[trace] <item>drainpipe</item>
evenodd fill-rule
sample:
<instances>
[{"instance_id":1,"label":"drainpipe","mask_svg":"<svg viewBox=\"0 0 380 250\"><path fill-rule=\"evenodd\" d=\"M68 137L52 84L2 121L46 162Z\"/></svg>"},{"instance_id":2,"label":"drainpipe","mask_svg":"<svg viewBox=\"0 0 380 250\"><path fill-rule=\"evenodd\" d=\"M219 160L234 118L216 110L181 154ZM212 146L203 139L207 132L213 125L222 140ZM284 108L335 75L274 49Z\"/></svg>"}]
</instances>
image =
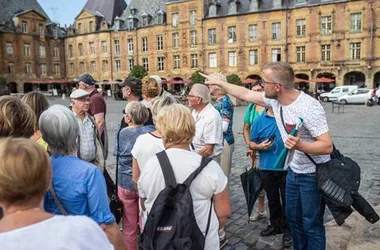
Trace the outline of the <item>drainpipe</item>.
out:
<instances>
[{"instance_id":1,"label":"drainpipe","mask_svg":"<svg viewBox=\"0 0 380 250\"><path fill-rule=\"evenodd\" d=\"M289 0L286 3L286 32L285 37L286 41L284 42L286 42L285 47L285 61L288 62L288 58L289 56L288 54L289 50L288 46L289 26L289 20L288 22L289 14Z\"/></svg>"},{"instance_id":2,"label":"drainpipe","mask_svg":"<svg viewBox=\"0 0 380 250\"><path fill-rule=\"evenodd\" d=\"M373 61L374 53L373 49L374 49L373 45L374 31L373 33L374 27L374 14L373 3L370 3L371 16L370 33L370 46L369 50L370 52L370 56L369 67L371 66Z\"/></svg>"},{"instance_id":3,"label":"drainpipe","mask_svg":"<svg viewBox=\"0 0 380 250\"><path fill-rule=\"evenodd\" d=\"M136 44L136 61L135 61L133 66L137 65L141 65L139 63L139 49L138 44L139 46L139 41L138 37L137 28L135 28L135 32Z\"/></svg>"},{"instance_id":4,"label":"drainpipe","mask_svg":"<svg viewBox=\"0 0 380 250\"><path fill-rule=\"evenodd\" d=\"M111 63L110 61L111 77L111 81L113 81L113 62L114 64L113 57L113 51L112 36L112 31L110 30L108 31L109 35L110 39L109 38L110 42L110 57ZM102 80L103 82L103 79Z\"/></svg>"}]
</instances>

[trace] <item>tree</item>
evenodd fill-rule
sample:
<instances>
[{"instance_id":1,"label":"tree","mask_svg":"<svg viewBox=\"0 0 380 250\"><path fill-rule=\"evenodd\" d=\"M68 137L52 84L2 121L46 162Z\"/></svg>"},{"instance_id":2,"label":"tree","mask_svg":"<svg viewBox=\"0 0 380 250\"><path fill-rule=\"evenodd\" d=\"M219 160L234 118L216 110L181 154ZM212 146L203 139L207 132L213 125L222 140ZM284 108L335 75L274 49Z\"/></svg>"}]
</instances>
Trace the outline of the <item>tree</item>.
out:
<instances>
[{"instance_id":1,"label":"tree","mask_svg":"<svg viewBox=\"0 0 380 250\"><path fill-rule=\"evenodd\" d=\"M143 79L146 75L147 77L148 73L144 67L139 65L136 65L130 73L129 76L138 77L136 78Z\"/></svg>"},{"instance_id":2,"label":"tree","mask_svg":"<svg viewBox=\"0 0 380 250\"><path fill-rule=\"evenodd\" d=\"M240 78L237 74L232 74L228 76L227 77L227 82L233 84L238 85L242 85L242 82Z\"/></svg>"},{"instance_id":3,"label":"tree","mask_svg":"<svg viewBox=\"0 0 380 250\"><path fill-rule=\"evenodd\" d=\"M2 87L7 85L7 79L2 75L0 75L0 86Z\"/></svg>"},{"instance_id":4,"label":"tree","mask_svg":"<svg viewBox=\"0 0 380 250\"><path fill-rule=\"evenodd\" d=\"M202 70L198 70L196 71L192 74L191 78L190 78L193 84L199 83L204 84L205 80L205 78L199 74L201 71Z\"/></svg>"},{"instance_id":5,"label":"tree","mask_svg":"<svg viewBox=\"0 0 380 250\"><path fill-rule=\"evenodd\" d=\"M0 96L5 95L9 94L8 93L8 88L7 81L6 77L5 77L2 75L0 75Z\"/></svg>"}]
</instances>

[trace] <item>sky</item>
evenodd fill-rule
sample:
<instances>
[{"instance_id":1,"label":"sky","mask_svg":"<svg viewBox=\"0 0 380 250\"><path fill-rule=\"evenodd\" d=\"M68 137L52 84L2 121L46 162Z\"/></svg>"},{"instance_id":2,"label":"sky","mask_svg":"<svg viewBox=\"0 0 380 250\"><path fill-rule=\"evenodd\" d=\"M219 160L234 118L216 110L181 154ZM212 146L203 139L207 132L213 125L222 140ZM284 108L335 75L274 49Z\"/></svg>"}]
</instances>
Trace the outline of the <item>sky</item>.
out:
<instances>
[{"instance_id":1,"label":"sky","mask_svg":"<svg viewBox=\"0 0 380 250\"><path fill-rule=\"evenodd\" d=\"M80 12L84 6L87 0L38 0L39 3L48 15L52 21L55 21L59 23L63 28L66 23L68 25L73 23L75 18ZM126 0L127 5L131 0ZM110 1L108 0L102 0L105 1Z\"/></svg>"}]
</instances>

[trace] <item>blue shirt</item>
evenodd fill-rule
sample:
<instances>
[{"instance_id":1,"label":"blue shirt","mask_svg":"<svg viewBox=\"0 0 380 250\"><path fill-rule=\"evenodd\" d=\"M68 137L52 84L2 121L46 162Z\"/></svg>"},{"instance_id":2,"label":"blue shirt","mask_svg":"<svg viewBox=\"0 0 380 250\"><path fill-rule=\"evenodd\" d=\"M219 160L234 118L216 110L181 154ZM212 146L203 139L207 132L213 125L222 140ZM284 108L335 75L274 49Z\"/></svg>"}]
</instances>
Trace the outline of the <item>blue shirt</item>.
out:
<instances>
[{"instance_id":1,"label":"blue shirt","mask_svg":"<svg viewBox=\"0 0 380 250\"><path fill-rule=\"evenodd\" d=\"M234 106L229 96L226 95L214 103L214 107L221 115L222 119L229 119L230 121L227 129L226 132L223 132L223 139L226 140L229 145L231 145L235 143L232 127L233 127L233 122Z\"/></svg>"},{"instance_id":2,"label":"blue shirt","mask_svg":"<svg viewBox=\"0 0 380 250\"><path fill-rule=\"evenodd\" d=\"M108 224L113 223L115 219L109 208L106 185L104 177L100 170L94 165L85 161L81 160L75 156L60 156L51 156L52 172L53 177L52 184L55 192L61 204L69 215L84 215L89 217L99 224ZM50 192L47 192L44 200L44 207L47 212L60 215L61 213Z\"/></svg>"},{"instance_id":3,"label":"blue shirt","mask_svg":"<svg viewBox=\"0 0 380 250\"><path fill-rule=\"evenodd\" d=\"M274 169L275 162L282 151L284 146L281 135L278 129L275 118L268 115L265 113L258 117L253 123L251 131L250 140L258 144L266 140L274 134L277 135L271 146L268 150L262 150L258 151L260 155L260 161L259 165L261 170L266 170L283 171L283 169Z\"/></svg>"},{"instance_id":4,"label":"blue shirt","mask_svg":"<svg viewBox=\"0 0 380 250\"><path fill-rule=\"evenodd\" d=\"M118 178L118 185L123 188L133 191L135 191L135 189L132 178L132 156L131 152L136 141L137 137L143 134L155 131L155 127L151 125L146 126L136 127L131 128L129 127L123 128L120 132L118 139L117 135L119 128L115 130L115 146L113 155L116 156L117 154L119 155ZM119 139L120 140L119 151L117 148Z\"/></svg>"}]
</instances>

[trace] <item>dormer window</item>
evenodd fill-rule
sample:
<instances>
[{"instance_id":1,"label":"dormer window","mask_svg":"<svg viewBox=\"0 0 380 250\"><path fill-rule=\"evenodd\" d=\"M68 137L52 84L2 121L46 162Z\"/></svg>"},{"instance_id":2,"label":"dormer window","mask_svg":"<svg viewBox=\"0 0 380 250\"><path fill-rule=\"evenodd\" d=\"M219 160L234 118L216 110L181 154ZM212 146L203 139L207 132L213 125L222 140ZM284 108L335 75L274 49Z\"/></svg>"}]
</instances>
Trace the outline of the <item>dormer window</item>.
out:
<instances>
[{"instance_id":1,"label":"dormer window","mask_svg":"<svg viewBox=\"0 0 380 250\"><path fill-rule=\"evenodd\" d=\"M28 23L24 21L22 23L22 32L24 33L28 33Z\"/></svg>"},{"instance_id":2,"label":"dormer window","mask_svg":"<svg viewBox=\"0 0 380 250\"><path fill-rule=\"evenodd\" d=\"M149 15L148 15L145 13L142 17L142 26L148 26L149 24Z\"/></svg>"},{"instance_id":3,"label":"dormer window","mask_svg":"<svg viewBox=\"0 0 380 250\"><path fill-rule=\"evenodd\" d=\"M229 5L228 14L236 14L237 12L237 4L234 0L230 0Z\"/></svg>"},{"instance_id":4,"label":"dormer window","mask_svg":"<svg viewBox=\"0 0 380 250\"><path fill-rule=\"evenodd\" d=\"M164 12L161 10L159 10L157 14L157 20L158 24L164 24L165 22L166 15L165 12Z\"/></svg>"},{"instance_id":5,"label":"dormer window","mask_svg":"<svg viewBox=\"0 0 380 250\"><path fill-rule=\"evenodd\" d=\"M217 10L216 5L212 4L214 5L210 5L209 10L209 16L216 16L217 14Z\"/></svg>"},{"instance_id":6,"label":"dormer window","mask_svg":"<svg viewBox=\"0 0 380 250\"><path fill-rule=\"evenodd\" d=\"M130 11L131 15L136 15L137 11L137 10L134 6L130 6Z\"/></svg>"},{"instance_id":7,"label":"dormer window","mask_svg":"<svg viewBox=\"0 0 380 250\"><path fill-rule=\"evenodd\" d=\"M210 3L209 8L209 16L212 17L217 16L218 12L218 10L220 7L221 6L219 0L214 0Z\"/></svg>"},{"instance_id":8,"label":"dormer window","mask_svg":"<svg viewBox=\"0 0 380 250\"><path fill-rule=\"evenodd\" d=\"M58 38L58 29L56 26L53 30L53 34L55 40L56 39Z\"/></svg>"},{"instance_id":9,"label":"dormer window","mask_svg":"<svg viewBox=\"0 0 380 250\"><path fill-rule=\"evenodd\" d=\"M44 36L44 28L43 24L39 24L39 33L41 38L45 37Z\"/></svg>"},{"instance_id":10,"label":"dormer window","mask_svg":"<svg viewBox=\"0 0 380 250\"><path fill-rule=\"evenodd\" d=\"M115 29L118 30L120 29L120 20L115 20Z\"/></svg>"},{"instance_id":11,"label":"dormer window","mask_svg":"<svg viewBox=\"0 0 380 250\"><path fill-rule=\"evenodd\" d=\"M127 20L127 29L130 30L134 29L134 22L133 18L131 18Z\"/></svg>"},{"instance_id":12,"label":"dormer window","mask_svg":"<svg viewBox=\"0 0 380 250\"><path fill-rule=\"evenodd\" d=\"M259 9L259 0L251 0L250 5L250 11L258 11Z\"/></svg>"},{"instance_id":13,"label":"dormer window","mask_svg":"<svg viewBox=\"0 0 380 250\"><path fill-rule=\"evenodd\" d=\"M273 6L274 8L278 8L282 7L282 0L273 0Z\"/></svg>"}]
</instances>

